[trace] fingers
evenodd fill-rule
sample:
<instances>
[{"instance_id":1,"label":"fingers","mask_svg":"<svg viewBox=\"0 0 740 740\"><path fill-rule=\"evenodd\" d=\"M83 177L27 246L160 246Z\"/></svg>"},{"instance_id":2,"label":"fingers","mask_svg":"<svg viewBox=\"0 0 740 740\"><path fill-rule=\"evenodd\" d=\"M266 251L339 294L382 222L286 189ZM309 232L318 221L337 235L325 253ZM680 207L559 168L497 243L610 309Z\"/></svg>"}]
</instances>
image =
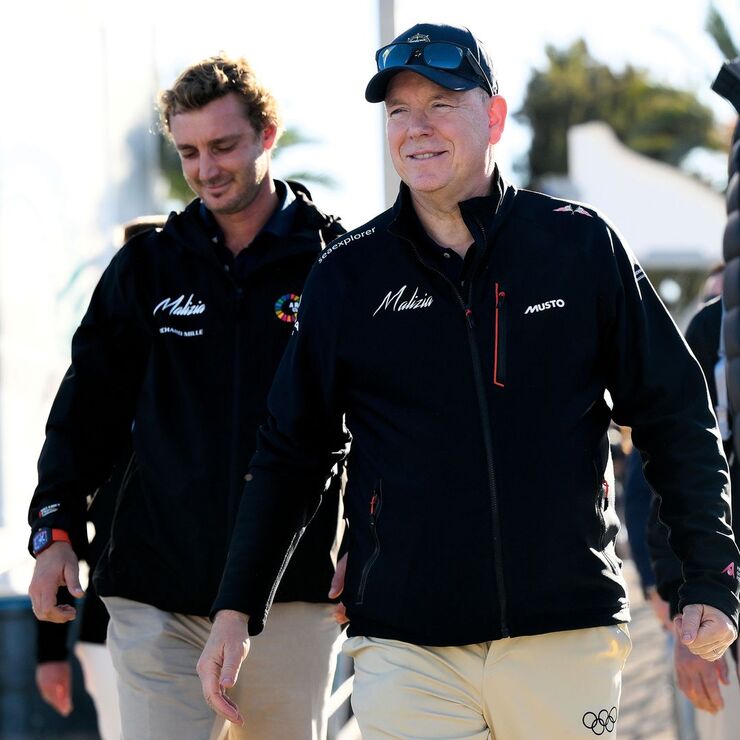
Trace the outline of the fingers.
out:
<instances>
[{"instance_id":1,"label":"fingers","mask_svg":"<svg viewBox=\"0 0 740 740\"><path fill-rule=\"evenodd\" d=\"M207 644L204 652L197 664L197 672L200 678L204 697L206 702L211 709L224 718L238 725L243 725L243 718L234 702L226 696L220 685L221 673L221 659L208 653L209 648Z\"/></svg>"},{"instance_id":2,"label":"fingers","mask_svg":"<svg viewBox=\"0 0 740 740\"><path fill-rule=\"evenodd\" d=\"M246 656L243 642L236 646L231 643L227 643L224 647L224 656L223 665L220 672L219 686L223 689L227 689L231 688L235 685L238 678L241 664Z\"/></svg>"},{"instance_id":3,"label":"fingers","mask_svg":"<svg viewBox=\"0 0 740 740\"><path fill-rule=\"evenodd\" d=\"M700 674L701 689L709 707L708 711L715 713L720 711L724 706L721 690L716 674L709 672Z\"/></svg>"},{"instance_id":4,"label":"fingers","mask_svg":"<svg viewBox=\"0 0 740 740\"><path fill-rule=\"evenodd\" d=\"M66 585L75 597L83 594L79 581L79 566L77 558L69 543L58 542L52 545L38 556L29 588L33 611L36 617L41 620L61 623L75 619L76 611L71 605L57 605L57 591L60 586Z\"/></svg>"},{"instance_id":5,"label":"fingers","mask_svg":"<svg viewBox=\"0 0 740 740\"><path fill-rule=\"evenodd\" d=\"M79 563L75 557L74 561L67 561L64 566L63 573L64 584L72 596L78 598L84 595L84 591L80 585L79 570Z\"/></svg>"},{"instance_id":6,"label":"fingers","mask_svg":"<svg viewBox=\"0 0 740 740\"><path fill-rule=\"evenodd\" d=\"M699 645L697 640L696 643L688 646L693 654L709 662L719 661L723 656L727 648L724 642L715 642L705 645L700 643Z\"/></svg>"},{"instance_id":7,"label":"fingers","mask_svg":"<svg viewBox=\"0 0 740 740\"><path fill-rule=\"evenodd\" d=\"M714 663L714 665L718 679L720 682L726 685L730 685L729 669L726 658L724 656Z\"/></svg>"},{"instance_id":8,"label":"fingers","mask_svg":"<svg viewBox=\"0 0 740 740\"><path fill-rule=\"evenodd\" d=\"M225 689L220 686L221 674L221 661L208 655L204 652L197 665L197 671L201 681L203 694L206 702L213 711L231 722L243 726L244 720L237 706L225 693Z\"/></svg>"},{"instance_id":9,"label":"fingers","mask_svg":"<svg viewBox=\"0 0 740 740\"><path fill-rule=\"evenodd\" d=\"M345 605L340 601L335 607L333 614L334 620L340 625L346 624L350 621L346 614L346 609Z\"/></svg>"},{"instance_id":10,"label":"fingers","mask_svg":"<svg viewBox=\"0 0 740 740\"><path fill-rule=\"evenodd\" d=\"M687 688L682 688L684 693L694 706L698 709L714 714L720 711L724 706L719 688L706 684L702 676L697 676L693 681L689 683Z\"/></svg>"},{"instance_id":11,"label":"fingers","mask_svg":"<svg viewBox=\"0 0 740 740\"><path fill-rule=\"evenodd\" d=\"M699 605L689 605L684 608L682 615L678 615L674 620L676 627L676 633L684 644L689 645L695 641L701 624L702 610Z\"/></svg>"},{"instance_id":12,"label":"fingers","mask_svg":"<svg viewBox=\"0 0 740 740\"><path fill-rule=\"evenodd\" d=\"M206 701L213 711L231 722L240 726L244 726L244 719L239 710L237 705L230 699L226 693L219 693L214 696L206 697Z\"/></svg>"},{"instance_id":13,"label":"fingers","mask_svg":"<svg viewBox=\"0 0 740 740\"><path fill-rule=\"evenodd\" d=\"M66 717L72 712L71 669L68 661L53 661L38 665L36 671L36 683L40 694L44 701L49 704L60 714Z\"/></svg>"},{"instance_id":14,"label":"fingers","mask_svg":"<svg viewBox=\"0 0 740 740\"><path fill-rule=\"evenodd\" d=\"M715 661L721 658L727 648L733 642L737 635L735 627L728 617L721 611L709 605L695 604L684 607L682 617L676 617L676 628L682 642L688 647L691 652L708 661Z\"/></svg>"},{"instance_id":15,"label":"fingers","mask_svg":"<svg viewBox=\"0 0 740 740\"><path fill-rule=\"evenodd\" d=\"M240 667L249 650L246 615L226 610L218 612L205 647L197 665L197 672L201 681L203 694L207 704L218 714L233 723L243 726L244 720L238 707L226 694L226 690L234 686L238 678Z\"/></svg>"},{"instance_id":16,"label":"fingers","mask_svg":"<svg viewBox=\"0 0 740 740\"><path fill-rule=\"evenodd\" d=\"M32 610L37 619L43 621L47 621L55 623L64 623L74 620L76 616L76 610L73 606L61 604L46 607L38 608L32 606Z\"/></svg>"},{"instance_id":17,"label":"fingers","mask_svg":"<svg viewBox=\"0 0 740 740\"><path fill-rule=\"evenodd\" d=\"M343 593L346 572L347 560L347 553L337 562L337 566L334 575L332 579L328 596L331 600L337 598Z\"/></svg>"},{"instance_id":18,"label":"fingers","mask_svg":"<svg viewBox=\"0 0 740 740\"><path fill-rule=\"evenodd\" d=\"M724 706L720 687L716 677L708 663L692 655L689 659L694 662L677 667L677 680L679 687L695 707L713 714L721 710Z\"/></svg>"},{"instance_id":19,"label":"fingers","mask_svg":"<svg viewBox=\"0 0 740 740\"><path fill-rule=\"evenodd\" d=\"M50 697L44 696L45 700L60 714L63 716L69 716L72 710L72 703L70 694L68 688L62 684L58 684L52 689Z\"/></svg>"}]
</instances>

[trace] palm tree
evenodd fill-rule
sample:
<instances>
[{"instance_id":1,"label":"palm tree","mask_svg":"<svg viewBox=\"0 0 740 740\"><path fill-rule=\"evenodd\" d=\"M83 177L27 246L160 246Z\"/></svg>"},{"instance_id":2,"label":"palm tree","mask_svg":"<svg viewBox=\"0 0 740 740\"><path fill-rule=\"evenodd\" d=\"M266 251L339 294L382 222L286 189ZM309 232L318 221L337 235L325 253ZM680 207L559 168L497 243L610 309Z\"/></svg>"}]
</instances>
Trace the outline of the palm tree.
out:
<instances>
[{"instance_id":1,"label":"palm tree","mask_svg":"<svg viewBox=\"0 0 740 740\"><path fill-rule=\"evenodd\" d=\"M713 4L708 8L707 17L705 23L705 30L715 42L722 54L728 59L733 59L740 56L740 52L730 33L724 18Z\"/></svg>"}]
</instances>

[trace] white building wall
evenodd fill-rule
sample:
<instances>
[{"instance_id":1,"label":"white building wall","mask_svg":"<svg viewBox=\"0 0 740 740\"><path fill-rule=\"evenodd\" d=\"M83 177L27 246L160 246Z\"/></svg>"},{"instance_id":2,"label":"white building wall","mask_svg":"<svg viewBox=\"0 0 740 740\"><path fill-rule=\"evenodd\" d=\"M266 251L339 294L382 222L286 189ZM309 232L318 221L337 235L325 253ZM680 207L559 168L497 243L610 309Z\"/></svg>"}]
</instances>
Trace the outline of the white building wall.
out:
<instances>
[{"instance_id":1,"label":"white building wall","mask_svg":"<svg viewBox=\"0 0 740 740\"><path fill-rule=\"evenodd\" d=\"M569 178L576 197L597 207L617 226L645 268L693 268L704 269L721 259L723 233L726 217L723 197L704 184L675 168L640 155L621 144L607 123L593 122L571 128L568 133L568 156Z\"/></svg>"},{"instance_id":2,"label":"white building wall","mask_svg":"<svg viewBox=\"0 0 740 740\"><path fill-rule=\"evenodd\" d=\"M2 575L8 565L23 561L28 530L24 523L29 500L36 482L36 462L51 401L69 360L69 340L85 308L91 289L120 239L115 227L129 218L154 211L155 136L148 134L156 86L151 35L140 25L135 38L112 32L112 20L90 3L77 0L52 6L44 4L45 23L34 23L35 4L15 8L12 19L0 24L0 59L3 71L4 114L0 117L0 544L0 588L23 591L27 584ZM33 104L22 107L13 101L29 100L28 88L34 89Z\"/></svg>"}]
</instances>

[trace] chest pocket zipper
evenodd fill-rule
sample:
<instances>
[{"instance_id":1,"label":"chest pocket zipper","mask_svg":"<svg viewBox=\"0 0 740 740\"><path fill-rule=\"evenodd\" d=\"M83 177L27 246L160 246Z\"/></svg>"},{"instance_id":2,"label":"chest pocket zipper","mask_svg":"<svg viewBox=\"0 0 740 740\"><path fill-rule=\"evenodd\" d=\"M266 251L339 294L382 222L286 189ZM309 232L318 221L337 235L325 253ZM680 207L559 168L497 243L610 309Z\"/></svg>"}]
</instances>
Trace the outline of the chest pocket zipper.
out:
<instances>
[{"instance_id":1,"label":"chest pocket zipper","mask_svg":"<svg viewBox=\"0 0 740 740\"><path fill-rule=\"evenodd\" d=\"M494 345L493 382L495 386L505 388L506 335L505 307L506 293L501 288L500 283L495 283L494 290L495 309L494 310Z\"/></svg>"},{"instance_id":2,"label":"chest pocket zipper","mask_svg":"<svg viewBox=\"0 0 740 740\"><path fill-rule=\"evenodd\" d=\"M374 545L374 549L364 566L362 571L355 604L360 605L364 603L364 595L368 576L372 568L380 553L380 543L377 529L378 521L382 505L382 487L379 482L377 487L373 492L370 502L369 509L369 524L371 537Z\"/></svg>"}]
</instances>

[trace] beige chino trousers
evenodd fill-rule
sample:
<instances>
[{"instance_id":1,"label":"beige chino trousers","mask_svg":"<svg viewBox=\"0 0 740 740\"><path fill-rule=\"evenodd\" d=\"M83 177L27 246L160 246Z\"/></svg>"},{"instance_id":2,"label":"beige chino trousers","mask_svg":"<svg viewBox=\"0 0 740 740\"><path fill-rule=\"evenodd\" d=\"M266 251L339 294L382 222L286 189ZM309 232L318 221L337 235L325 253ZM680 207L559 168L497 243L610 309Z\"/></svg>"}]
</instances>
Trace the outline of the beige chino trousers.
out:
<instances>
[{"instance_id":1,"label":"beige chino trousers","mask_svg":"<svg viewBox=\"0 0 740 740\"><path fill-rule=\"evenodd\" d=\"M328 720L326 711L343 634L333 618L333 605L298 602L274 604L264 632L251 640L250 653L240 672L237 685L228 693L239 706L246 723L242 729L217 717L205 702L195 667L210 632L211 622L208 618L165 612L148 605L117 597L103 597L111 618L108 631L108 645L117 674L123 740L297 740L325 740Z\"/></svg>"},{"instance_id":2,"label":"beige chino trousers","mask_svg":"<svg viewBox=\"0 0 740 740\"><path fill-rule=\"evenodd\" d=\"M513 638L457 647L427 647L391 640L361 637L348 638L342 650L356 662L352 704L364 740L567 740L601 737L616 739L622 670L632 645L626 625L617 625Z\"/></svg>"}]
</instances>

